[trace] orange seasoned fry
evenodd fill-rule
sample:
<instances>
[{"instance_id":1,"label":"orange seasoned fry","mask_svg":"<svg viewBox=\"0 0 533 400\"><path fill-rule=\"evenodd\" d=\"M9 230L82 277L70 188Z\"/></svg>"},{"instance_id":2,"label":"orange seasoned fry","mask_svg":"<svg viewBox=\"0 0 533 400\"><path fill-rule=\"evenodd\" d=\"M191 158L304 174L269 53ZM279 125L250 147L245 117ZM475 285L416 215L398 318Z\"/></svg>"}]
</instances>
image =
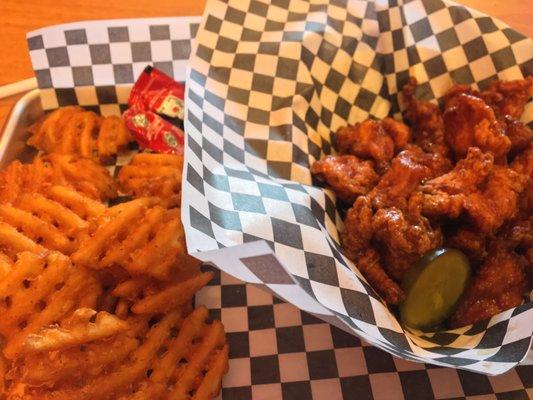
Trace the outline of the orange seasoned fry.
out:
<instances>
[{"instance_id":1,"label":"orange seasoned fry","mask_svg":"<svg viewBox=\"0 0 533 400\"><path fill-rule=\"evenodd\" d=\"M159 349L167 339L174 327L180 322L182 317L179 312L173 312L168 314L160 321L150 329L143 344L132 354L130 363L123 364L116 370L106 375L102 375L91 381L87 385L77 389L66 389L57 391L45 398L58 400L69 399L87 400L97 398L109 398L127 390L131 384L139 380L146 372L150 367L152 361Z\"/></svg>"},{"instance_id":2,"label":"orange seasoned fry","mask_svg":"<svg viewBox=\"0 0 533 400\"><path fill-rule=\"evenodd\" d=\"M72 275L62 288L51 296L47 306L38 314L33 317L23 329L11 336L4 350L4 354L8 359L12 359L20 354L20 351L27 336L41 327L52 323L65 315L74 308L77 298L82 287L85 277L80 273Z\"/></svg>"},{"instance_id":3,"label":"orange seasoned fry","mask_svg":"<svg viewBox=\"0 0 533 400\"><path fill-rule=\"evenodd\" d=\"M183 156L170 154L144 153L139 153L134 156L128 165L123 166L119 172L118 181L121 188L125 193L138 197L151 196L157 196L161 198L168 207L179 207L181 199L181 178L183 166Z\"/></svg>"},{"instance_id":4,"label":"orange seasoned fry","mask_svg":"<svg viewBox=\"0 0 533 400\"><path fill-rule=\"evenodd\" d=\"M133 140L132 136L121 117L117 116L107 116L103 121L98 134L97 145L98 154L101 160L105 160L118 153L130 142Z\"/></svg>"},{"instance_id":5,"label":"orange seasoned fry","mask_svg":"<svg viewBox=\"0 0 533 400\"><path fill-rule=\"evenodd\" d=\"M24 358L24 364L20 369L21 380L30 385L40 386L46 383L54 382L71 381L84 378L97 376L103 372L106 367L113 364L119 364L125 360L128 355L138 347L138 342L135 338L124 335L120 335L110 341L98 341L67 349L52 354L48 353L33 354L29 355Z\"/></svg>"},{"instance_id":6,"label":"orange seasoned fry","mask_svg":"<svg viewBox=\"0 0 533 400\"><path fill-rule=\"evenodd\" d=\"M181 182L184 156L149 153L136 154L122 170L116 182L102 163L110 161L128 145L132 137L121 118L117 116L103 118L80 107L71 106L54 111L29 128L30 138L27 143L41 150L31 163L25 164L16 161L0 172L0 398L8 400L117 399L164 399L169 398L212 399L220 392L222 376L227 372L228 347L221 322L206 323L208 312L204 306L194 310L192 298L212 277L212 273L200 273L199 262L188 255L180 216ZM109 207L104 203L117 197L119 185L123 192L137 198Z\"/></svg>"},{"instance_id":7,"label":"orange seasoned fry","mask_svg":"<svg viewBox=\"0 0 533 400\"><path fill-rule=\"evenodd\" d=\"M42 220L28 212L3 203L0 207L0 220L12 226L36 242L42 243L44 247L51 249L58 250L68 255L73 249L75 244L55 226Z\"/></svg>"},{"instance_id":8,"label":"orange seasoned fry","mask_svg":"<svg viewBox=\"0 0 533 400\"><path fill-rule=\"evenodd\" d=\"M48 197L66 206L80 216L81 218L86 219L92 217L96 217L103 213L106 209L104 204L84 196L73 189L65 186L56 185L49 188L46 193L47 193Z\"/></svg>"},{"instance_id":9,"label":"orange seasoned fry","mask_svg":"<svg viewBox=\"0 0 533 400\"><path fill-rule=\"evenodd\" d=\"M182 305L191 300L193 295L204 286L212 279L212 273L207 272L192 277L185 281L170 285L158 292L150 296L145 297L132 306L132 311L137 314L155 314L168 311Z\"/></svg>"},{"instance_id":10,"label":"orange seasoned fry","mask_svg":"<svg viewBox=\"0 0 533 400\"><path fill-rule=\"evenodd\" d=\"M35 253L39 253L45 251L44 247L36 243L13 227L3 222L0 222L0 248L9 256L14 259L18 253L25 251L30 251Z\"/></svg>"},{"instance_id":11,"label":"orange seasoned fry","mask_svg":"<svg viewBox=\"0 0 533 400\"><path fill-rule=\"evenodd\" d=\"M147 206L151 203L151 199L139 199L134 201L123 203L109 209L109 218L105 214L102 219L102 223L96 230L93 236L87 239L71 257L74 263L94 268L101 268L103 267L98 261L105 253L110 241L123 239L131 225L145 210Z\"/></svg>"},{"instance_id":12,"label":"orange seasoned fry","mask_svg":"<svg viewBox=\"0 0 533 400\"><path fill-rule=\"evenodd\" d=\"M82 308L75 311L73 315L59 326L53 326L41 328L37 333L28 335L25 340L23 350L25 353L57 350L72 346L110 337L126 331L128 328L128 323L104 311L99 312L86 308ZM92 316L96 318L94 322L89 321Z\"/></svg>"}]
</instances>

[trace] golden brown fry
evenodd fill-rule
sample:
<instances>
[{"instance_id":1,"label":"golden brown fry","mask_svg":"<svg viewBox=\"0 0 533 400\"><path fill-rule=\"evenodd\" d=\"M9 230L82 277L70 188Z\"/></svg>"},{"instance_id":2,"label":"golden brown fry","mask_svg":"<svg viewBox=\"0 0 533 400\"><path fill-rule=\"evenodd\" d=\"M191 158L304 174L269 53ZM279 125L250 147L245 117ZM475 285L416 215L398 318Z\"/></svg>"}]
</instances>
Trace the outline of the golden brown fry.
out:
<instances>
[{"instance_id":1,"label":"golden brown fry","mask_svg":"<svg viewBox=\"0 0 533 400\"><path fill-rule=\"evenodd\" d=\"M47 152L51 152L57 144L61 136L62 131L66 125L73 117L75 115L83 112L82 108L74 106L68 106L59 108L40 121L29 128L29 131L32 135L27 143L30 145Z\"/></svg>"},{"instance_id":2,"label":"golden brown fry","mask_svg":"<svg viewBox=\"0 0 533 400\"><path fill-rule=\"evenodd\" d=\"M60 154L49 154L35 159L34 164L40 160L45 164L49 164L53 171L51 181L55 184L70 186L89 197L104 201L117 197L117 187L111 175L107 169L89 158L80 158L72 155Z\"/></svg>"},{"instance_id":3,"label":"golden brown fry","mask_svg":"<svg viewBox=\"0 0 533 400\"><path fill-rule=\"evenodd\" d=\"M120 152L127 144L133 140L133 138L130 133L121 117L117 116L107 116L103 121L100 128L97 141L97 148L99 157L102 161L106 161L112 156Z\"/></svg>"},{"instance_id":4,"label":"golden brown fry","mask_svg":"<svg viewBox=\"0 0 533 400\"><path fill-rule=\"evenodd\" d=\"M101 214L106 210L106 206L104 204L84 196L73 189L65 186L51 186L46 192L48 197L62 204L73 211L81 217L81 218L86 219L99 216Z\"/></svg>"},{"instance_id":5,"label":"golden brown fry","mask_svg":"<svg viewBox=\"0 0 533 400\"><path fill-rule=\"evenodd\" d=\"M128 330L128 323L104 311L99 312L86 308L82 308L75 311L72 316L61 324L61 326L53 326L41 328L36 334L31 334L27 336L23 345L23 352L27 353L58 350L77 345L110 337ZM94 322L89 321L92 317L96 317Z\"/></svg>"},{"instance_id":6,"label":"golden brown fry","mask_svg":"<svg viewBox=\"0 0 533 400\"><path fill-rule=\"evenodd\" d=\"M229 346L227 343L214 357L202 382L196 391L192 399L195 400L206 400L211 399L219 393L223 376L226 374L229 368L228 362L229 350Z\"/></svg>"},{"instance_id":7,"label":"golden brown fry","mask_svg":"<svg viewBox=\"0 0 533 400\"><path fill-rule=\"evenodd\" d=\"M207 332L201 343L188 359L188 363L184 369L179 375L176 383L170 393L170 398L177 399L187 399L189 391L194 390L199 375L207 363L209 357L216 348L224 345L225 336L222 324L218 321L214 321L211 325L206 328Z\"/></svg>"},{"instance_id":8,"label":"golden brown fry","mask_svg":"<svg viewBox=\"0 0 533 400\"><path fill-rule=\"evenodd\" d=\"M111 116L103 118L90 111L86 111L79 107L61 107L47 116L41 121L29 128L31 136L27 143L46 153L56 153L76 155L86 158L92 158L96 156L106 162L110 157L115 155L123 149L133 139L120 116Z\"/></svg>"},{"instance_id":9,"label":"golden brown fry","mask_svg":"<svg viewBox=\"0 0 533 400\"><path fill-rule=\"evenodd\" d=\"M21 233L12 226L0 221L0 248L10 257L14 259L19 252L29 251L35 253L40 253L46 250L44 247L36 243L31 239Z\"/></svg>"},{"instance_id":10,"label":"golden brown fry","mask_svg":"<svg viewBox=\"0 0 533 400\"><path fill-rule=\"evenodd\" d=\"M212 279L212 273L206 272L199 275L197 275L185 281L170 285L151 296L147 296L142 299L132 306L132 311L136 314L156 314L165 312L183 305L193 298L191 297Z\"/></svg>"},{"instance_id":11,"label":"golden brown fry","mask_svg":"<svg viewBox=\"0 0 533 400\"><path fill-rule=\"evenodd\" d=\"M126 193L136 197L157 196L161 198L166 206L171 207L179 207L181 199L181 177L183 166L183 156L170 154L144 153L139 153L133 157L129 164L122 167L119 173L118 180L121 189Z\"/></svg>"},{"instance_id":12,"label":"golden brown fry","mask_svg":"<svg viewBox=\"0 0 533 400\"><path fill-rule=\"evenodd\" d=\"M5 253L1 252L0 253L0 283L11 271L11 269L13 265L13 262L10 257L8 257Z\"/></svg>"},{"instance_id":13,"label":"golden brown fry","mask_svg":"<svg viewBox=\"0 0 533 400\"><path fill-rule=\"evenodd\" d=\"M48 296L55 290L58 285L62 285L69 273L71 265L67 257L56 252L50 254L45 257L37 257L34 259L28 257L17 263L16 268L26 269L24 263L28 262L34 268L40 270L39 275L33 278L28 279L28 276L24 276L13 288L11 293L4 293L10 297L11 306L7 306L3 313L1 325L3 330L17 331L18 326L32 316L36 310L40 311L39 308L44 307ZM38 266L34 263L39 262ZM9 332L6 336L10 336Z\"/></svg>"},{"instance_id":14,"label":"golden brown fry","mask_svg":"<svg viewBox=\"0 0 533 400\"><path fill-rule=\"evenodd\" d=\"M58 228L51 224L44 221L28 212L6 204L0 205L0 220L10 225L37 243L42 243L43 246L47 248L60 251L68 255L74 248L75 244L70 240L68 236L62 233Z\"/></svg>"},{"instance_id":15,"label":"golden brown fry","mask_svg":"<svg viewBox=\"0 0 533 400\"><path fill-rule=\"evenodd\" d=\"M9 339L4 349L4 354L8 359L12 359L19 355L24 342L27 336L36 331L43 326L51 324L59 320L75 307L78 300L79 293L83 288L87 273L77 267L69 277L62 288L52 294L47 301L47 303L40 313L34 314L29 318L25 327L19 331L14 333Z\"/></svg>"},{"instance_id":16,"label":"golden brown fry","mask_svg":"<svg viewBox=\"0 0 533 400\"><path fill-rule=\"evenodd\" d=\"M80 217L73 211L56 201L49 199L38 193L34 193L30 194L24 194L20 196L15 205L20 209L31 213L42 220L59 228L65 233L69 235L77 232L88 227L89 226L88 222Z\"/></svg>"},{"instance_id":17,"label":"golden brown fry","mask_svg":"<svg viewBox=\"0 0 533 400\"><path fill-rule=\"evenodd\" d=\"M175 218L169 220L162 225L155 235L153 239L146 243L144 247L138 249L132 253L129 261L124 267L133 274L145 273L161 280L168 280L170 276L172 268L178 264L181 269L187 260L182 224L179 219Z\"/></svg>"},{"instance_id":18,"label":"golden brown fry","mask_svg":"<svg viewBox=\"0 0 533 400\"><path fill-rule=\"evenodd\" d=\"M139 199L129 202L120 204L109 209L107 215L103 215L100 224L93 235L83 242L78 250L71 257L74 263L98 269L103 267L98 261L104 256L108 245L114 240L123 240L131 226L134 222L138 220L139 215L143 214L146 208L153 200L146 198L144 199Z\"/></svg>"},{"instance_id":19,"label":"golden brown fry","mask_svg":"<svg viewBox=\"0 0 533 400\"><path fill-rule=\"evenodd\" d=\"M120 394L129 389L131 384L138 381L150 368L152 361L157 354L160 348L168 338L173 328L178 325L182 318L180 312L173 312L166 315L156 324L150 329L143 344L135 350L130 358L131 362L124 363L118 369L105 375L100 376L91 381L86 385L80 388L59 390L52 393L44 398L59 400L68 399L89 400L97 398L104 399L112 397L115 398Z\"/></svg>"},{"instance_id":20,"label":"golden brown fry","mask_svg":"<svg viewBox=\"0 0 533 400\"><path fill-rule=\"evenodd\" d=\"M118 365L124 361L128 355L138 347L138 342L135 338L125 335L120 335L110 340L97 341L58 352L26 355L20 368L20 380L26 384L38 386L52 382L58 383L75 381L84 378L99 376L105 369L114 364Z\"/></svg>"}]
</instances>

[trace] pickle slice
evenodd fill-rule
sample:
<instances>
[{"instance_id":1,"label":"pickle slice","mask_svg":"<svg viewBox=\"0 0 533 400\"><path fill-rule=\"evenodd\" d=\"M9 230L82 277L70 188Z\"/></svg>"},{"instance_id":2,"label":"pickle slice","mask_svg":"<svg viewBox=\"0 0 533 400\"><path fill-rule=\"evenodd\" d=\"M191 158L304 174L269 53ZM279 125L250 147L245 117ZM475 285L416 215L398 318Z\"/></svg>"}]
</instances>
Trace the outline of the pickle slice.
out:
<instances>
[{"instance_id":1,"label":"pickle slice","mask_svg":"<svg viewBox=\"0 0 533 400\"><path fill-rule=\"evenodd\" d=\"M441 248L430 252L417 262L406 274L401 285L406 294L406 298L400 306L400 315L402 323L411 327L423 330L434 328L447 319L453 312L457 303L469 280L471 271L468 259L461 251L455 249Z\"/></svg>"}]
</instances>

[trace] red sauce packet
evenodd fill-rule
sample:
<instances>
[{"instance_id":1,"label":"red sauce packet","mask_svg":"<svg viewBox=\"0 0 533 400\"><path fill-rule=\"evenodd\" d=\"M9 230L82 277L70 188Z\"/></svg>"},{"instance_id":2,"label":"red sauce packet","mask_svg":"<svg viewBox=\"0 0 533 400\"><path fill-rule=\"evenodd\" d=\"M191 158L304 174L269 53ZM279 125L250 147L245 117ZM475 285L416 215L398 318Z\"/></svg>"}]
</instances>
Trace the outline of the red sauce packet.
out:
<instances>
[{"instance_id":1,"label":"red sauce packet","mask_svg":"<svg viewBox=\"0 0 533 400\"><path fill-rule=\"evenodd\" d=\"M184 133L182 130L152 111L146 110L140 110L135 107L131 107L124 112L123 117L128 128L133 134L140 147L146 149L150 149L162 153L166 153L183 154L184 140Z\"/></svg>"},{"instance_id":2,"label":"red sauce packet","mask_svg":"<svg viewBox=\"0 0 533 400\"><path fill-rule=\"evenodd\" d=\"M130 107L134 106L140 109L144 109L174 118L184 119L184 98L185 86L175 81L170 77L162 72L148 65L140 75L131 91L128 102Z\"/></svg>"},{"instance_id":3,"label":"red sauce packet","mask_svg":"<svg viewBox=\"0 0 533 400\"><path fill-rule=\"evenodd\" d=\"M128 128L133 134L140 147L163 153L183 154L184 138L184 132L168 120L157 114L165 115L166 117L183 119L184 107L184 95L185 87L160 71L149 66L140 75L132 89L128 102L130 108L123 114L123 118Z\"/></svg>"}]
</instances>

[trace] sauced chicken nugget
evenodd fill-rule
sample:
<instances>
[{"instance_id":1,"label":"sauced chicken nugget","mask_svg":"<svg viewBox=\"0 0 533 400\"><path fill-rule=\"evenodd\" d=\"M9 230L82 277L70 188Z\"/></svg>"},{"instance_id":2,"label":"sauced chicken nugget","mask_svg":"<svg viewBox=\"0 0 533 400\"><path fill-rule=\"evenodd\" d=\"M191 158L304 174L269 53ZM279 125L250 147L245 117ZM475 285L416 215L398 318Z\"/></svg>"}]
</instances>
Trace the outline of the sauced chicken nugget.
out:
<instances>
[{"instance_id":1,"label":"sauced chicken nugget","mask_svg":"<svg viewBox=\"0 0 533 400\"><path fill-rule=\"evenodd\" d=\"M314 163L311 168L311 172L320 180L325 182L328 186L332 188L339 198L348 203L353 203L357 196L368 193L378 180L378 176L374 169L374 165L372 161L363 161L352 155L341 155L339 156L328 156Z\"/></svg>"}]
</instances>

